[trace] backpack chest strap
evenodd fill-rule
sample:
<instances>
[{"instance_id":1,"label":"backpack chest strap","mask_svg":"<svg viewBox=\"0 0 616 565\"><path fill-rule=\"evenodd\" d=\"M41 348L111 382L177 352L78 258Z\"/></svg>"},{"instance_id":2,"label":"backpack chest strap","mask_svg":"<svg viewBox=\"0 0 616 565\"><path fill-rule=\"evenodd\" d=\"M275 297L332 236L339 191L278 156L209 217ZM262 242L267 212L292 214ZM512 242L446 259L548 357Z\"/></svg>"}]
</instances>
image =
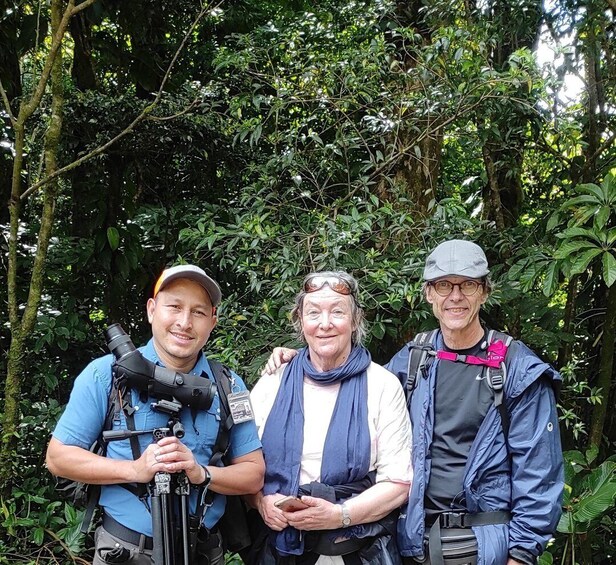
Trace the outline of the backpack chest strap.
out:
<instances>
[{"instance_id":1,"label":"backpack chest strap","mask_svg":"<svg viewBox=\"0 0 616 565\"><path fill-rule=\"evenodd\" d=\"M460 362L473 365L481 365L493 368L499 368L505 359L508 347L508 344L499 339L489 344L487 348L487 357L483 358L471 355L462 355L452 352L441 350L436 351L436 358L456 362Z\"/></svg>"},{"instance_id":2,"label":"backpack chest strap","mask_svg":"<svg viewBox=\"0 0 616 565\"><path fill-rule=\"evenodd\" d=\"M454 362L459 362L472 365L479 365L496 368L499 366L499 362L492 360L478 357L471 355L462 355L452 352L441 350L436 351L436 357L442 360L446 360Z\"/></svg>"}]
</instances>

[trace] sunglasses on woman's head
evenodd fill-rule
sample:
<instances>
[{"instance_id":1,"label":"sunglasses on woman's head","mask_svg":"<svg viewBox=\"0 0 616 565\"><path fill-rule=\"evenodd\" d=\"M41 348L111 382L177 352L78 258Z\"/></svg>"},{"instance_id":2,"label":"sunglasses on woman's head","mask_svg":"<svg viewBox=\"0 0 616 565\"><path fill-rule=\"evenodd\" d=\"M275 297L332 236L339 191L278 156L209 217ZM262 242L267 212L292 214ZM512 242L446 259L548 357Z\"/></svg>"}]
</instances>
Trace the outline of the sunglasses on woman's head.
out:
<instances>
[{"instance_id":1,"label":"sunglasses on woman's head","mask_svg":"<svg viewBox=\"0 0 616 565\"><path fill-rule=\"evenodd\" d=\"M344 295L352 295L353 291L351 284L340 277L336 276L324 276L316 275L306 280L304 284L304 291L307 293L315 292L322 289L327 284L334 292Z\"/></svg>"}]
</instances>

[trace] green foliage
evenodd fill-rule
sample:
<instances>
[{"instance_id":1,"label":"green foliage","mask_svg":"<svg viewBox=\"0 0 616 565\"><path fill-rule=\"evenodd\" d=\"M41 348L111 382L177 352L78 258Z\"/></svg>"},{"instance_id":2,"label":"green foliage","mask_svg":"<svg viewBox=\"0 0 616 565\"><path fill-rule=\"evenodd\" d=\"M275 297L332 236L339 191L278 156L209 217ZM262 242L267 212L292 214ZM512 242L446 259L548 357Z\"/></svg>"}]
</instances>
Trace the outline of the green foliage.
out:
<instances>
[{"instance_id":1,"label":"green foliage","mask_svg":"<svg viewBox=\"0 0 616 565\"><path fill-rule=\"evenodd\" d=\"M609 548L602 549L602 537L613 537L615 527L610 515L616 505L616 462L612 456L597 466L598 450L590 450L585 453L578 451L568 451L564 453L565 461L565 487L563 499L563 513L557 528L558 532L566 535L563 550L563 558L572 563L577 562L577 555L581 555L583 561L585 555L592 555L600 561L602 557L609 559Z\"/></svg>"},{"instance_id":2,"label":"green foliage","mask_svg":"<svg viewBox=\"0 0 616 565\"><path fill-rule=\"evenodd\" d=\"M20 440L14 463L14 472L20 479L18 485L12 489L10 496L0 500L0 528L3 540L0 544L0 556L4 555L12 562L26 562L38 558L61 559L65 556L72 560L71 553L75 556L83 551L83 536L80 532L82 511L78 512L67 503L58 499L53 480L48 473L41 476L40 472L48 439L62 408L54 399L47 403L24 400L22 404L23 419L19 431ZM11 555L20 557L24 561L16 561Z\"/></svg>"},{"instance_id":3,"label":"green foliage","mask_svg":"<svg viewBox=\"0 0 616 565\"><path fill-rule=\"evenodd\" d=\"M538 26L539 4L495 2L477 6L455 0L431 0L422 4L383 2L272 2L229 2L209 13L190 37L169 78L159 106L130 135L60 180L54 233L48 254L43 299L24 355L27 396L21 403L20 445L13 464L21 485L3 500L0 562L31 562L48 555L58 560L81 550L76 510L58 501L43 463L46 441L77 374L90 359L105 352L101 330L111 322L121 322L137 344L150 336L143 310L154 280L165 266L180 259L198 262L222 284L224 301L207 353L219 356L253 383L274 344L298 345L290 330L289 311L303 275L313 269L342 268L358 277L369 325L368 345L375 359L384 363L414 333L434 326L429 307L421 300L420 274L427 250L449 236L474 239L487 250L496 287L485 309L486 322L520 337L547 360L564 359L561 407L565 441L585 440L590 419L605 391L595 381L606 289L616 278L613 167L614 79L611 71L613 28L605 21L606 8L559 1L543 8L553 35L575 38L543 75L530 51ZM65 129L58 160L64 165L113 138L150 104L168 64L199 6L187 0L176 2L96 2L66 44ZM13 51L23 93L32 92L47 49L47 6L14 3L0 15L0 75L10 97L14 92L6 66ZM497 231L488 205L487 149L504 184L518 180L523 197L511 228ZM32 253L38 244L40 195L24 201L18 252L17 303L22 305L28 297ZM563 75L596 50L604 56L593 55L602 100L593 115L587 103L562 104ZM49 113L47 94L27 136L25 178L33 183L41 177L40 153ZM591 521L597 555L609 549L609 511ZM88 85L76 56L83 44L96 81ZM6 119L0 149L9 156L12 136ZM558 556L571 534L562 532L552 550ZM606 440L614 442L615 420L605 426ZM422 182L429 176L436 191L426 196ZM6 326L0 336L4 351L11 341ZM426 142L436 143L434 154L426 153ZM581 490L576 505L593 491ZM0 194L7 198L0 170ZM602 142L593 145L591 129ZM569 308L572 322L564 327Z\"/></svg>"},{"instance_id":4,"label":"green foliage","mask_svg":"<svg viewBox=\"0 0 616 565\"><path fill-rule=\"evenodd\" d=\"M616 281L616 179L613 173L608 173L600 186L590 183L578 185L575 190L579 195L569 199L561 206L561 213L573 213L566 230L556 235L563 241L553 256L560 260L568 260L567 269L570 275L585 273L592 263L596 264L595 270L608 288Z\"/></svg>"},{"instance_id":5,"label":"green foliage","mask_svg":"<svg viewBox=\"0 0 616 565\"><path fill-rule=\"evenodd\" d=\"M581 363L574 361L562 368L560 372L563 378L563 385L560 397L560 419L565 427L569 431L576 443L582 441L587 434L586 424L583 417L581 417L588 405L594 405L602 401L602 392L600 388L590 386L583 376L583 372L579 370Z\"/></svg>"}]
</instances>

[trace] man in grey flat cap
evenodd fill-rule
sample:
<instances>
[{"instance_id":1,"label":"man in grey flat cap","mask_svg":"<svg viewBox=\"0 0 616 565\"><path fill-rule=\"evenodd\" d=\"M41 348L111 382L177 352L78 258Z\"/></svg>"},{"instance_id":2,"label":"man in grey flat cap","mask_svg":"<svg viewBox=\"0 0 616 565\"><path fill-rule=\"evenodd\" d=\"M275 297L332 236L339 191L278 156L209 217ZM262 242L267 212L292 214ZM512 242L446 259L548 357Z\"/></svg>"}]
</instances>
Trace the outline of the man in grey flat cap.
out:
<instances>
[{"instance_id":1,"label":"man in grey flat cap","mask_svg":"<svg viewBox=\"0 0 616 565\"><path fill-rule=\"evenodd\" d=\"M561 513L561 500L564 483L563 464L554 391L561 379L558 373L523 344L507 335L484 327L478 315L491 290L488 265L484 251L472 241L450 240L439 245L428 256L423 273L425 297L439 323L439 329L418 335L395 355L386 367L399 378L406 391L413 431L412 457L414 477L407 504L402 510L398 524L398 546L406 562L439 565L497 565L534 564L555 530ZM288 361L292 350L277 348L268 363L268 370L281 361Z\"/></svg>"},{"instance_id":2,"label":"man in grey flat cap","mask_svg":"<svg viewBox=\"0 0 616 565\"><path fill-rule=\"evenodd\" d=\"M481 326L479 313L491 290L487 259L482 249L471 241L451 240L438 245L427 258L423 275L425 297L439 323L439 330L418 335L391 360L387 368L398 376L406 388L413 429L413 458L414 480L407 505L400 517L398 528L400 551L411 562L461 564L534 564L555 530L561 513L561 499L564 482L562 455L553 387L560 382L560 375L520 342Z\"/></svg>"}]
</instances>

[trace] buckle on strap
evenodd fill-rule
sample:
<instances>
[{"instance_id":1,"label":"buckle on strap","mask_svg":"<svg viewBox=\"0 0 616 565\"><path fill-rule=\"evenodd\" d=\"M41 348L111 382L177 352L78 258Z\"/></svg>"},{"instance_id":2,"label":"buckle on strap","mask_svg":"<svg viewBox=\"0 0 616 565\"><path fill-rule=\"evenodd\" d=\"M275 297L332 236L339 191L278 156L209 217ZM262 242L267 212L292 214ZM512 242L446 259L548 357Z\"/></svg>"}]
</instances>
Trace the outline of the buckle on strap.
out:
<instances>
[{"instance_id":1,"label":"buckle on strap","mask_svg":"<svg viewBox=\"0 0 616 565\"><path fill-rule=\"evenodd\" d=\"M464 518L467 514L463 512L446 512L439 515L439 519L441 527L446 528L462 528L466 527Z\"/></svg>"},{"instance_id":2,"label":"buckle on strap","mask_svg":"<svg viewBox=\"0 0 616 565\"><path fill-rule=\"evenodd\" d=\"M489 376L490 380L490 386L496 391L500 391L504 388L505 376L502 371L496 371L494 372L490 372Z\"/></svg>"},{"instance_id":3,"label":"buckle on strap","mask_svg":"<svg viewBox=\"0 0 616 565\"><path fill-rule=\"evenodd\" d=\"M512 516L510 511L500 510L502 511L487 511L475 513L461 512L445 512L439 515L439 523L441 528L469 528L473 526L478 526L500 524L506 524L511 520Z\"/></svg>"}]
</instances>

